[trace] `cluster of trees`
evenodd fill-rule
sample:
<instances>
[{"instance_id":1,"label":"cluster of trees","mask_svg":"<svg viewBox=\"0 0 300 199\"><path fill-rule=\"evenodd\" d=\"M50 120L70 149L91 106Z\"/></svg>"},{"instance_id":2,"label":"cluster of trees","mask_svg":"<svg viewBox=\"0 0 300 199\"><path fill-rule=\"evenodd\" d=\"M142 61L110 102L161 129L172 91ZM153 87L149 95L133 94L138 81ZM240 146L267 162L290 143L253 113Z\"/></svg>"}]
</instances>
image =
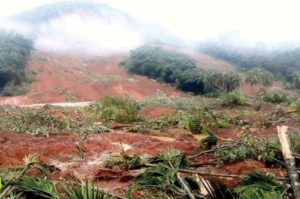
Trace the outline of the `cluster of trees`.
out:
<instances>
[{"instance_id":1,"label":"cluster of trees","mask_svg":"<svg viewBox=\"0 0 300 199\"><path fill-rule=\"evenodd\" d=\"M258 85L269 86L273 83L274 79L274 78L273 74L269 72L262 68L260 68L256 67L258 68L253 68L250 70L246 72L246 77L245 81L253 86L254 85Z\"/></svg>"},{"instance_id":2,"label":"cluster of trees","mask_svg":"<svg viewBox=\"0 0 300 199\"><path fill-rule=\"evenodd\" d=\"M295 88L300 89L300 69L299 71L295 71L293 74L292 78L292 82Z\"/></svg>"},{"instance_id":3,"label":"cluster of trees","mask_svg":"<svg viewBox=\"0 0 300 199\"><path fill-rule=\"evenodd\" d=\"M245 82L250 84L252 87L253 94L259 91L262 87L263 86L271 86L274 80L274 75L263 68L256 67L249 70L245 73Z\"/></svg>"},{"instance_id":4,"label":"cluster of trees","mask_svg":"<svg viewBox=\"0 0 300 199\"><path fill-rule=\"evenodd\" d=\"M289 48L280 50L267 50L263 48L255 48L239 47L211 42L200 45L200 49L201 51L214 57L228 61L244 69L249 70L253 68L258 67L262 68L272 73L278 78L283 79L287 81L292 83L297 84L296 82L292 82L300 71L300 48ZM300 88L300 85L297 87Z\"/></svg>"},{"instance_id":5,"label":"cluster of trees","mask_svg":"<svg viewBox=\"0 0 300 199\"><path fill-rule=\"evenodd\" d=\"M129 72L136 74L143 75L174 86L183 91L190 92L197 94L214 93L212 92L223 91L228 92L233 90L239 86L240 80L239 76L234 73L225 74L213 72L213 71L206 72L197 67L196 63L193 59L186 55L164 49L159 47L143 46L131 52L130 56L121 63L121 65L125 66Z\"/></svg>"},{"instance_id":6,"label":"cluster of trees","mask_svg":"<svg viewBox=\"0 0 300 199\"><path fill-rule=\"evenodd\" d=\"M4 92L8 86L11 87L16 86L21 84L27 80L25 69L29 60L31 52L33 48L31 41L19 35L11 33L0 32L0 93L5 94Z\"/></svg>"}]
</instances>

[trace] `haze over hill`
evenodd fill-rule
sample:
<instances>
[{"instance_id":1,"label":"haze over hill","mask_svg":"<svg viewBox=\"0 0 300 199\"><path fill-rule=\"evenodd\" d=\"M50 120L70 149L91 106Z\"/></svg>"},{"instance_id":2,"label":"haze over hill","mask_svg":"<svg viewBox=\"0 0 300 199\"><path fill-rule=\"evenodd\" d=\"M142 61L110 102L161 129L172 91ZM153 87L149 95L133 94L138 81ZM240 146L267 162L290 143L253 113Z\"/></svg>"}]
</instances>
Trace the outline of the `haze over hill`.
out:
<instances>
[{"instance_id":1,"label":"haze over hill","mask_svg":"<svg viewBox=\"0 0 300 199\"><path fill-rule=\"evenodd\" d=\"M130 15L112 7L100 3L80 1L80 2L67 1L65 2L58 2L41 6L7 18L0 24L6 29L16 31L34 40L36 49L55 52L100 55L109 54L117 52L125 52L147 42L159 42L163 41L167 42L173 39L171 35L164 29L160 26L156 24L145 24L138 19L131 17Z\"/></svg>"},{"instance_id":2,"label":"haze over hill","mask_svg":"<svg viewBox=\"0 0 300 199\"><path fill-rule=\"evenodd\" d=\"M217 71L210 73L213 81L215 75L231 72L235 69L249 69L257 67L262 67L273 73L278 77L287 79L290 84L289 79L298 67L297 62L299 57L297 53L298 42L271 43L266 42L248 41L245 36L238 31L230 31L226 29L216 31L209 37L200 36L191 40L192 35L186 34L180 34L168 25L161 14L161 7L157 8L158 19L162 21L147 20L121 3L111 2L99 3L99 1L56 1L56 2L39 6L5 18L0 24L2 28L14 31L32 40L37 53L45 52L45 56L50 55L54 58L50 61L52 68L61 64L55 62L55 54L59 57L65 56L70 61L85 62L87 54L92 59L109 57L112 67L117 67L125 55L129 56L129 51L149 43L161 46L165 49L189 55L196 62L198 67L207 71ZM198 75L189 70L189 74L194 83L200 81L208 83L207 79L208 73L196 70ZM224 84L225 79L230 77L221 77L222 81L217 82L210 86L220 89ZM199 26L192 18L184 23L191 23L195 28L195 32L199 32ZM179 73L173 77L172 85L178 85ZM62 71L69 70L70 64L64 64L64 66L57 67ZM284 57L294 49L291 59L287 62ZM175 8L170 8L170 14L179 9L178 4L174 3ZM37 62L36 57L32 57L29 69ZM177 23L181 25L187 18L183 15ZM83 98L77 95L77 99L95 99L96 95L92 98ZM211 20L213 27L218 24L215 20ZM274 57L281 57L274 65ZM48 78L43 75L39 81L43 81ZM195 4L189 3L183 6L190 7ZM187 14L182 6L182 15ZM280 65L288 65L284 70ZM58 90L67 88L58 86ZM206 5L209 9L212 5L208 4ZM187 31L193 32L187 26ZM120 58L115 61L114 56ZM205 18L200 18L201 23ZM70 90L79 85L74 85ZM39 86L40 90L46 89ZM154 7L148 7L153 11ZM39 77L41 72L37 71Z\"/></svg>"},{"instance_id":3,"label":"haze over hill","mask_svg":"<svg viewBox=\"0 0 300 199\"><path fill-rule=\"evenodd\" d=\"M175 46L186 46L197 48L200 41L212 41L233 46L249 47L262 50L289 48L299 46L298 29L294 26L289 26L284 20L294 21L292 13L285 13L280 19L276 14L280 8L292 9L295 5L293 0L288 5L281 2L274 3L267 16L263 15L263 11L269 7L268 3L257 2L247 3L247 8L239 1L231 0L227 3L213 1L202 4L197 1L179 2L143 2L133 1L132 5L120 1L92 0L90 1L57 1L39 6L8 17L0 24L4 28L17 31L36 40L36 49L43 49L47 51L96 54L103 53L123 52L149 42L162 43ZM213 7L223 17L219 17L211 12ZM250 15L252 10L256 10L256 15ZM223 9L215 8L219 4ZM234 3L234 8L229 6ZM168 7L171 3L173 7ZM164 14L166 10L168 14Z\"/></svg>"}]
</instances>

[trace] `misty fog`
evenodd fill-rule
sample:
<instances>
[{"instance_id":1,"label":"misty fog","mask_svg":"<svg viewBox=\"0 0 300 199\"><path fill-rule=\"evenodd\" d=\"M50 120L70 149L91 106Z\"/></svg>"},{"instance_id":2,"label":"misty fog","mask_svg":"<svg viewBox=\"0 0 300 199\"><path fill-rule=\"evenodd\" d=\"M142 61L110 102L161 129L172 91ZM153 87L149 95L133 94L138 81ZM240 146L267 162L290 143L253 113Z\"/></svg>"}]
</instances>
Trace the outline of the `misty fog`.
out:
<instances>
[{"instance_id":1,"label":"misty fog","mask_svg":"<svg viewBox=\"0 0 300 199\"><path fill-rule=\"evenodd\" d=\"M244 3L233 0L227 3L214 1L208 2L201 1L173 2L171 7L169 1L161 2L157 1L125 3L121 1L56 1L52 4L47 1L29 4L33 8L19 11L15 14L0 17L0 28L17 32L35 40L35 49L49 51L94 54L109 54L117 52L124 52L150 42L197 48L201 43L212 42L237 48L245 48L260 49L264 51L298 47L300 37L296 26L290 24L295 20L293 12L279 13L280 9L294 7L295 2L284 4L280 2L272 4L256 1ZM263 14L268 11L268 15ZM291 23L286 23L289 19Z\"/></svg>"}]
</instances>

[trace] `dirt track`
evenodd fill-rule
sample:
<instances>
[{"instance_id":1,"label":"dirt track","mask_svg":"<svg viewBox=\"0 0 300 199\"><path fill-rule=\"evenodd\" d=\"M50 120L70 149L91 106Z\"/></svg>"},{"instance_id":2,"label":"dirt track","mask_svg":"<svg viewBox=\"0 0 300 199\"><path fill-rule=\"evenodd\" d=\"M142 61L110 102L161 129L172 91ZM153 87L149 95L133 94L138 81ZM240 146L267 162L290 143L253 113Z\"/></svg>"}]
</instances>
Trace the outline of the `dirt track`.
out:
<instances>
[{"instance_id":1,"label":"dirt track","mask_svg":"<svg viewBox=\"0 0 300 199\"><path fill-rule=\"evenodd\" d=\"M64 103L44 103L36 104L24 105L20 105L20 107L42 107L46 105L56 106L65 107L85 107L90 105L94 102L66 102Z\"/></svg>"}]
</instances>

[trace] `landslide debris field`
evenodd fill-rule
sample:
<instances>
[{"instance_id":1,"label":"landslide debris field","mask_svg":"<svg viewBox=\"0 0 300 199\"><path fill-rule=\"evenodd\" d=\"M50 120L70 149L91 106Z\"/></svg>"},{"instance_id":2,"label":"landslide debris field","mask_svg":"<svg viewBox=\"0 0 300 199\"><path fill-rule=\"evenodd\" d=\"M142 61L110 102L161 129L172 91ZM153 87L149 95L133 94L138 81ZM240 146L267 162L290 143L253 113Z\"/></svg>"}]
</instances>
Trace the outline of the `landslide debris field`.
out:
<instances>
[{"instance_id":1,"label":"landslide debris field","mask_svg":"<svg viewBox=\"0 0 300 199\"><path fill-rule=\"evenodd\" d=\"M254 193L261 182L270 187L263 189L263 194L289 194L289 188L283 183L288 181L277 133L276 127L285 125L289 127L290 137L294 153L300 153L300 138L297 132L299 125L299 106L287 98L284 102L275 104L263 101L258 108L258 99L248 97L238 92L230 93L221 98L189 97L170 96L160 91L153 95L149 96L138 102L130 98L107 97L86 107L61 107L46 105L42 107L24 108L12 106L1 106L0 132L0 170L3 184L13 178L11 187L19 183L23 183L28 192L45 195L49 198L55 198L60 194L67 195L66 184L78 191L82 185L70 183L78 181L87 182L85 186L92 190L98 188L103 197L112 198L165 198L169 196L176 198L187 198L190 191L195 198L208 197L218 197L214 194L223 194L223 198L235 197L238 195ZM16 193L23 187L10 190L11 194ZM49 188L38 188L40 182ZM250 189L244 189L247 184Z\"/></svg>"},{"instance_id":2,"label":"landslide debris field","mask_svg":"<svg viewBox=\"0 0 300 199\"><path fill-rule=\"evenodd\" d=\"M129 75L123 69L119 67L119 63L123 60L126 55L120 54L102 57L81 57L70 55L61 55L39 52L35 52L28 65L28 70L36 74L35 76L36 80L31 84L29 92L24 95L11 97L0 97L1 104L18 105L44 103L52 103L90 101L95 101L106 95L115 96L129 96L137 100L143 99L147 95L155 94L156 90L161 90L171 95L179 95L179 92L174 88L164 85L158 83L141 76Z\"/></svg>"},{"instance_id":3,"label":"landslide debris field","mask_svg":"<svg viewBox=\"0 0 300 199\"><path fill-rule=\"evenodd\" d=\"M4 43L9 46L14 46L13 53L5 52L2 58L7 62L0 62L1 97L0 102L0 198L52 198L56 199L125 198L135 199L158 198L206 198L225 199L238 198L242 199L255 198L293 198L295 193L291 176L291 171L297 172L300 156L299 116L300 112L299 89L300 72L292 71L286 76L279 76L262 67L257 67L246 69L213 58L200 52L155 45L144 45L123 55L119 54L104 57L68 55L42 52L24 53L23 45L16 45L15 40L20 40L19 36L2 35ZM291 151L290 156L295 159L295 164L284 156L281 146L290 146ZM286 139L288 144L281 143L284 135L278 136L277 127L281 129L288 127ZM11 63L12 67L8 71L6 63ZM21 58L15 59L14 53Z\"/></svg>"},{"instance_id":4,"label":"landslide debris field","mask_svg":"<svg viewBox=\"0 0 300 199\"><path fill-rule=\"evenodd\" d=\"M300 44L294 34L284 38L285 33L295 33L299 30L292 30L296 12L288 11L292 4L274 4L270 10L270 3L249 4L234 2L181 2L146 1L126 3L122 1L57 1L48 4L44 1L35 1L25 4L19 3L14 12L14 1L2 3L4 12L0 14L0 199L300 199ZM278 15L277 10L288 10L285 14ZM222 8L215 12L216 3ZM251 12L254 8L256 12L255 17Z\"/></svg>"}]
</instances>

